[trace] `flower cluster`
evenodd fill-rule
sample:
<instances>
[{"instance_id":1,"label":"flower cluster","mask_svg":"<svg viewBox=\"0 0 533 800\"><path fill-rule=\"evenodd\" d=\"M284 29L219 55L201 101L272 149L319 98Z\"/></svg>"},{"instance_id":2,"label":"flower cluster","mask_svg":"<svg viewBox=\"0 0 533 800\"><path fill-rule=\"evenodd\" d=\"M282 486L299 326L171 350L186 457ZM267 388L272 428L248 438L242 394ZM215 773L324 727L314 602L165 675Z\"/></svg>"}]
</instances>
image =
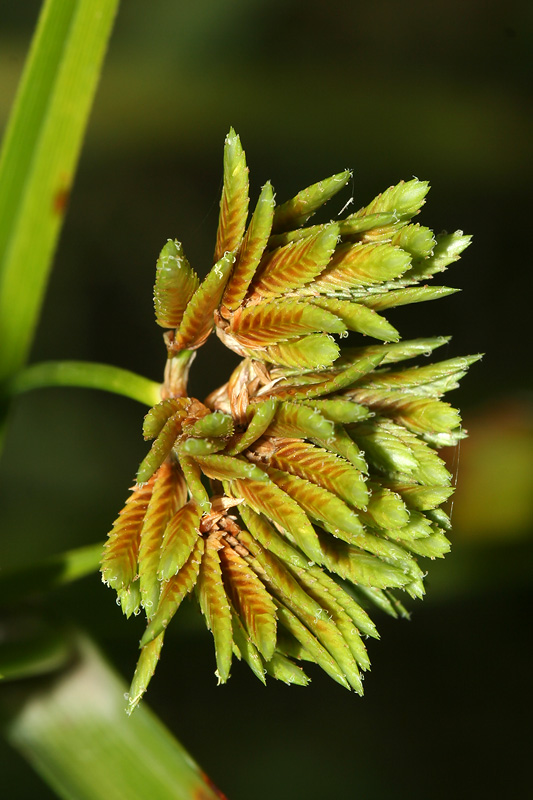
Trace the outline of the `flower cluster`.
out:
<instances>
[{"instance_id":1,"label":"flower cluster","mask_svg":"<svg viewBox=\"0 0 533 800\"><path fill-rule=\"evenodd\" d=\"M309 681L299 662L314 662L341 684L362 694L362 672L370 666L364 639L378 635L370 614L376 608L395 616L407 614L395 590L420 598L425 591L418 557L442 557L448 550L449 518L440 506L452 495L451 476L436 449L464 437L458 412L440 397L455 387L477 355L406 367L397 364L429 353L449 341L445 336L404 341L381 312L391 307L439 298L456 290L426 283L460 256L470 239L460 232L435 236L430 229L411 222L424 202L429 184L416 179L391 187L360 210L334 222L308 226L309 217L350 180L347 171L313 185L279 206L269 182L264 186L248 223L248 170L239 137L231 130L225 142L224 175L214 266L201 283L177 241L168 240L158 258L154 294L157 323L164 327L168 358L161 402L146 415L143 432L154 443L139 469L131 495L108 536L102 563L103 580L115 589L126 616L144 610L148 622L130 695L130 710L138 703L156 667L167 625L185 597L194 591L214 640L218 679L228 680L233 656L244 660L263 683L267 674L288 683L305 684ZM187 396L187 375L195 353L212 331L243 359L228 381L202 401ZM352 337L345 348L339 344L351 331L368 338Z\"/></svg>"}]
</instances>

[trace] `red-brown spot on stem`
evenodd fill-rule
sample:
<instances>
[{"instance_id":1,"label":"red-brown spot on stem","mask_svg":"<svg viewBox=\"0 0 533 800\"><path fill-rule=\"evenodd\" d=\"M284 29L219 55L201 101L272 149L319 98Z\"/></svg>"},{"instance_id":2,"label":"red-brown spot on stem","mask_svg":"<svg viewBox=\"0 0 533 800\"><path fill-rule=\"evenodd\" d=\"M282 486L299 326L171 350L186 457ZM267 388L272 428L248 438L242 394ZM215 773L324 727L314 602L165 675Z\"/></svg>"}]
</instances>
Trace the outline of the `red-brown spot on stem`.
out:
<instances>
[{"instance_id":1,"label":"red-brown spot on stem","mask_svg":"<svg viewBox=\"0 0 533 800\"><path fill-rule=\"evenodd\" d=\"M56 214L61 215L65 213L69 201L70 195L70 188L65 187L58 189L54 195L53 200L53 210Z\"/></svg>"},{"instance_id":2,"label":"red-brown spot on stem","mask_svg":"<svg viewBox=\"0 0 533 800\"><path fill-rule=\"evenodd\" d=\"M226 796L221 791L213 782L206 773L202 772L199 774L206 785L206 789L202 788L195 790L192 800L213 800L213 796L221 800L228 800Z\"/></svg>"}]
</instances>

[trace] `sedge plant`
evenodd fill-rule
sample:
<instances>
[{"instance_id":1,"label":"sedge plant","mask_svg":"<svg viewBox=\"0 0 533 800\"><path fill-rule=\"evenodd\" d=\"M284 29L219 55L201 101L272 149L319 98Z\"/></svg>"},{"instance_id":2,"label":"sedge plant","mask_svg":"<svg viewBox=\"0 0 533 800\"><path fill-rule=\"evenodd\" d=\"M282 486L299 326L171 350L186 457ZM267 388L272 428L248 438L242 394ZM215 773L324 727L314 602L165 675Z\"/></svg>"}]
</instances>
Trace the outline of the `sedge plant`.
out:
<instances>
[{"instance_id":1,"label":"sedge plant","mask_svg":"<svg viewBox=\"0 0 533 800\"><path fill-rule=\"evenodd\" d=\"M154 293L156 323L165 330L166 368L160 384L114 366L79 362L49 362L25 366L62 221L100 68L118 2L46 0L4 143L0 163L0 316L2 331L0 374L4 410L20 393L46 386L79 386L119 393L149 406L142 432L152 443L136 474L134 486L105 543L56 556L1 577L3 603L21 604L26 594L51 590L101 568L103 581L115 590L126 617L143 612L147 622L126 706L131 713L138 705L156 669L168 624L185 599L197 602L213 637L218 681L228 680L234 659L244 661L263 684L269 678L304 686L318 666L343 687L362 694L362 677L370 665L365 640L377 636L376 613L408 616L401 597L421 598L426 559L441 558L449 549L450 520L442 507L453 493L452 478L437 450L456 444L465 435L458 412L441 397L455 387L477 355L429 362L424 358L449 341L448 336L404 340L383 313L392 307L442 298L456 290L429 282L459 258L471 239L460 232L438 234L414 221L426 199L428 183L414 179L391 187L353 214L315 225L311 217L350 181L348 170L312 185L280 204L269 182L263 187L250 214L248 168L239 137L231 129L224 147L224 181L212 267L202 281L192 268L179 241L169 238L157 259ZM84 798L221 796L143 703L131 719L124 714L124 687L83 634L46 629L22 654L8 643L0 652L2 681L18 680L15 703L0 696L3 732L37 767L58 796ZM201 399L188 396L187 381L197 351L212 334L242 359L225 384ZM47 684L23 682L39 676L52 676Z\"/></svg>"},{"instance_id":2,"label":"sedge plant","mask_svg":"<svg viewBox=\"0 0 533 800\"><path fill-rule=\"evenodd\" d=\"M442 506L453 493L450 474L437 449L455 445L465 436L458 411L443 399L479 355L424 363L412 362L447 343L447 337L404 340L383 314L388 308L445 297L457 290L427 283L458 258L471 239L460 231L438 235L413 220L426 200L429 183L415 179L392 186L355 213L324 224L308 224L314 213L347 184L351 172L345 171L310 186L278 205L270 182L265 183L250 216L248 168L239 137L232 129L225 140L223 189L212 268L201 282L177 240L168 239L157 260L154 295L156 321L164 330L167 361L160 401L146 414L142 434L153 443L138 469L130 496L108 535L101 566L103 580L116 591L125 616L143 612L148 620L128 700L130 712L137 706L156 668L168 624L186 597L194 594L214 641L217 680L228 681L233 658L244 660L262 683L268 675L289 684L307 685L307 664L317 664L335 681L361 695L363 674L370 666L365 639L379 636L374 619L376 609L394 616L408 616L400 596L423 597L424 559L440 558L448 552L450 520ZM201 400L188 395L187 378L196 353L212 332L242 359L225 384Z\"/></svg>"}]
</instances>

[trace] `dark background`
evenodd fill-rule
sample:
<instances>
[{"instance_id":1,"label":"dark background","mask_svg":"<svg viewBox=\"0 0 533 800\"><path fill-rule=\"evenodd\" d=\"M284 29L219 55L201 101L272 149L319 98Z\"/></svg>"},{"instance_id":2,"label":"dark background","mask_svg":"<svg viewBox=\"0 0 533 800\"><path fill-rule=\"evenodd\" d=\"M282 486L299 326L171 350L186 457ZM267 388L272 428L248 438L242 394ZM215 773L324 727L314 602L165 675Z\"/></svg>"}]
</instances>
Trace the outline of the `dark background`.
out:
<instances>
[{"instance_id":1,"label":"dark background","mask_svg":"<svg viewBox=\"0 0 533 800\"><path fill-rule=\"evenodd\" d=\"M460 405L470 434L453 463L460 480L453 511L453 551L446 561L429 565L427 600L414 606L411 623L378 619L382 640L369 646L373 665L364 699L349 695L316 669L308 690L271 683L265 690L245 667L235 666L229 685L216 688L212 642L192 609L180 613L169 631L163 657L147 699L231 800L358 798L366 800L517 796L529 776L531 641L530 611L533 545L533 422L529 348L531 317L531 184L533 5L527 2L393 1L202 0L169 3L123 2L103 75L31 360L70 358L106 361L160 380L165 358L160 329L154 323L151 297L155 260L165 239L179 237L198 272L205 275L212 255L221 184L223 139L231 124L240 133L250 167L252 203L269 177L281 201L308 184L348 167L355 179L327 213L334 216L353 194L355 210L389 185L416 176L433 184L419 221L437 230L461 228L475 237L471 247L440 281L464 290L448 299L389 313L404 337L454 334L441 357L486 352L451 400ZM121 506L146 447L140 431L144 409L129 400L72 389L43 391L21 398L14 411L1 474L2 512L1 565L5 569L70 547L102 540ZM124 621L112 595L94 576L56 594L54 605L89 629L127 679L132 674L142 621ZM39 7L36 2L0 3L0 125L3 129ZM204 348L193 367L192 393L202 397L225 380L233 362L216 340ZM52 795L2 743L2 782L12 800Z\"/></svg>"}]
</instances>

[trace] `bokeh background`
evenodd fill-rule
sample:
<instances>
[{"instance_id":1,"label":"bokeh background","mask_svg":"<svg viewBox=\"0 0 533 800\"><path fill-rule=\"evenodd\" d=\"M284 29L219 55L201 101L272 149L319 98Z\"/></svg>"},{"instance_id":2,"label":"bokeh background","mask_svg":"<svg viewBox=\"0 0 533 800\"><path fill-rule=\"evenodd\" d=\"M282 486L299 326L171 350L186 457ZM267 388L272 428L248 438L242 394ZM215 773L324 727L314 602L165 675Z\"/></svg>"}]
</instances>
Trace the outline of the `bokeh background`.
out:
<instances>
[{"instance_id":1,"label":"bokeh background","mask_svg":"<svg viewBox=\"0 0 533 800\"><path fill-rule=\"evenodd\" d=\"M194 0L169 3L126 0L119 13L31 360L68 358L106 361L160 379L165 357L160 331L153 321L151 293L156 255L168 237L181 239L193 265L203 276L210 264L217 221L223 139L231 124L240 133L250 166L253 200L269 177L282 201L310 183L349 166L354 181L327 213L335 215L352 195L355 210L400 178L430 179L433 188L418 220L434 228L474 233L474 243L442 281L464 291L442 301L390 312L405 337L454 334L439 357L486 352L452 398L462 409L470 437L450 462L459 479L453 510L453 551L445 562L430 563L426 601L414 605L411 623L380 618L381 641L369 644L373 666L363 699L350 695L316 669L309 689L259 684L246 667L235 666L230 684L216 688L212 643L192 607L174 620L147 700L232 800L362 798L366 800L515 797L530 780L531 588L533 577L533 401L529 347L531 324L531 185L533 5L526 0L442 1ZM6 569L67 548L102 540L123 501L145 449L140 430L144 409L128 400L75 389L42 391L20 399L14 411L0 478L2 528L0 562ZM142 621L124 621L112 595L94 576L57 593L50 602L56 614L68 615L87 628L127 679L132 673ZM0 128L4 127L40 4L29 0L0 4ZM10 800L53 797L19 757L1 743L2 783ZM192 393L202 396L224 381L234 361L215 340L203 350L193 366Z\"/></svg>"}]
</instances>

